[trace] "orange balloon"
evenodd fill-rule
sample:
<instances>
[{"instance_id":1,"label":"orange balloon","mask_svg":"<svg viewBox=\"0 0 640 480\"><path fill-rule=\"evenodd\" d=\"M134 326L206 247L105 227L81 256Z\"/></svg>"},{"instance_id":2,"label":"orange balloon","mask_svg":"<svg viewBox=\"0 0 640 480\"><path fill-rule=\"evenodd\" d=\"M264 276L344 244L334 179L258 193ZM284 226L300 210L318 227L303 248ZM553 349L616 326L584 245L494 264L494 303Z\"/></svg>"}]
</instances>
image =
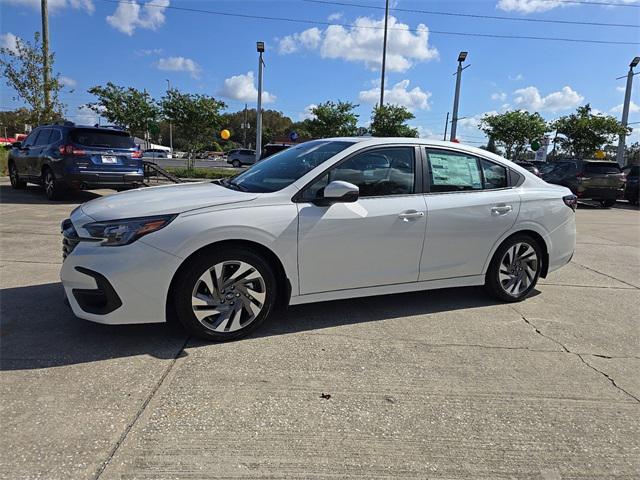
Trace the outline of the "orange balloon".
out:
<instances>
[{"instance_id":1,"label":"orange balloon","mask_svg":"<svg viewBox=\"0 0 640 480\"><path fill-rule=\"evenodd\" d=\"M231 134L229 130L227 129L223 129L220 133L220 135L223 140L227 140L230 138Z\"/></svg>"}]
</instances>

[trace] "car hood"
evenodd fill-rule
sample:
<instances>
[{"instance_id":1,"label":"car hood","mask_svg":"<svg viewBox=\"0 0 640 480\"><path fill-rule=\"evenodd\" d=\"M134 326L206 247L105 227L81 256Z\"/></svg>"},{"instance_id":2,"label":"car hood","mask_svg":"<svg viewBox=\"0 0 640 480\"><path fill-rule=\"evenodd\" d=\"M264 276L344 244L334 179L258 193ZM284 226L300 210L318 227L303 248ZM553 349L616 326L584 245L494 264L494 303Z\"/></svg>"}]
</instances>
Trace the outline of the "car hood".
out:
<instances>
[{"instance_id":1,"label":"car hood","mask_svg":"<svg viewBox=\"0 0 640 480\"><path fill-rule=\"evenodd\" d=\"M258 196L254 193L249 193L232 190L211 182L197 182L137 189L111 195L92 200L82 205L82 212L97 221L139 217L173 213L175 214L206 207L231 204L250 201Z\"/></svg>"}]
</instances>

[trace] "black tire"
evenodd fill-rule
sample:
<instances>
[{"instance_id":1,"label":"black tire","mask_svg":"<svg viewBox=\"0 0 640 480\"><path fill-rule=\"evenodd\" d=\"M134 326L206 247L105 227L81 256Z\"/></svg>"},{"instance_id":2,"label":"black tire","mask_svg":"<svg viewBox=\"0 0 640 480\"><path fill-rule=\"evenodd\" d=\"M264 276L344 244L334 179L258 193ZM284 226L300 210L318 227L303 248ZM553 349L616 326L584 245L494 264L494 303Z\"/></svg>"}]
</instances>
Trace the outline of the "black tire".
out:
<instances>
[{"instance_id":1,"label":"black tire","mask_svg":"<svg viewBox=\"0 0 640 480\"><path fill-rule=\"evenodd\" d=\"M609 208L615 205L616 201L611 199L607 199L609 200L601 200L600 202L603 208Z\"/></svg>"},{"instance_id":2,"label":"black tire","mask_svg":"<svg viewBox=\"0 0 640 480\"><path fill-rule=\"evenodd\" d=\"M8 166L10 181L12 188L15 189L21 190L26 188L27 182L23 180L21 180L18 174L17 170L13 161L11 161Z\"/></svg>"},{"instance_id":3,"label":"black tire","mask_svg":"<svg viewBox=\"0 0 640 480\"><path fill-rule=\"evenodd\" d=\"M542 269L544 258L543 260L542 251L537 241L528 235L524 234L516 234L505 241L496 251L492 259L485 278L485 289L490 295L499 300L506 302L518 302L526 298L536 285ZM501 266L503 259L508 251L517 244L528 245L534 250L537 259L535 267L531 269L536 271L532 277L527 274L526 267L517 269L520 271L507 274L513 278L520 274L523 281L525 277L522 274L526 275L530 283L524 290L513 293L509 293L502 284L500 278L501 271ZM518 289L518 284L513 287Z\"/></svg>"},{"instance_id":4,"label":"black tire","mask_svg":"<svg viewBox=\"0 0 640 480\"><path fill-rule=\"evenodd\" d=\"M64 187L55 177L53 171L49 168L44 168L42 178L42 183L44 188L46 197L50 200L54 201L63 198L65 191Z\"/></svg>"},{"instance_id":5,"label":"black tire","mask_svg":"<svg viewBox=\"0 0 640 480\"><path fill-rule=\"evenodd\" d=\"M261 256L245 249L230 247L224 247L219 249L205 251L191 258L178 274L173 283L172 293L177 317L181 324L191 333L207 341L223 342L238 339L247 335L259 326L269 315L274 309L277 297L277 284L273 269L269 263ZM220 320L223 314L213 315L200 321L196 317L192 303L192 297L194 290L198 288L198 292L207 293L208 289L200 280L204 274L223 262L227 262L232 265L222 268L233 268L233 262L242 262L254 268L263 280L264 298L261 309L254 319L249 321L250 313L245 307L240 315L244 316L246 324L234 331L214 331L213 328L219 328L225 320ZM225 297L225 289L220 289L219 294L222 298L222 302L231 295L226 305L222 305L217 301L215 308L224 308L231 309L234 300L241 306L241 301L233 298L233 294L228 289ZM230 318L225 325L225 330L233 326L234 321ZM234 296L241 296L237 292ZM208 308L214 308L212 304ZM218 325L214 324L219 321Z\"/></svg>"},{"instance_id":6,"label":"black tire","mask_svg":"<svg viewBox=\"0 0 640 480\"><path fill-rule=\"evenodd\" d=\"M242 165L240 161L238 160L233 160L232 162L232 166L236 168L240 168Z\"/></svg>"}]
</instances>

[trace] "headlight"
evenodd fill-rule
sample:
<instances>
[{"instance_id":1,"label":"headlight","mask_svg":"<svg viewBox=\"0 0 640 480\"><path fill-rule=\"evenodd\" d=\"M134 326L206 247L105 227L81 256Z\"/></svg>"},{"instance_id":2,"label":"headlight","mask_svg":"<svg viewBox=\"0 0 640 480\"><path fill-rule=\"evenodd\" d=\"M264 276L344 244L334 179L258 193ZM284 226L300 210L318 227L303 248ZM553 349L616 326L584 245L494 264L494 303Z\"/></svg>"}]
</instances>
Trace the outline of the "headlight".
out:
<instances>
[{"instance_id":1,"label":"headlight","mask_svg":"<svg viewBox=\"0 0 640 480\"><path fill-rule=\"evenodd\" d=\"M83 226L94 239L103 239L100 245L109 246L120 246L130 244L145 235L159 230L163 228L171 222L176 216L175 214L165 215L117 220L91 223Z\"/></svg>"}]
</instances>

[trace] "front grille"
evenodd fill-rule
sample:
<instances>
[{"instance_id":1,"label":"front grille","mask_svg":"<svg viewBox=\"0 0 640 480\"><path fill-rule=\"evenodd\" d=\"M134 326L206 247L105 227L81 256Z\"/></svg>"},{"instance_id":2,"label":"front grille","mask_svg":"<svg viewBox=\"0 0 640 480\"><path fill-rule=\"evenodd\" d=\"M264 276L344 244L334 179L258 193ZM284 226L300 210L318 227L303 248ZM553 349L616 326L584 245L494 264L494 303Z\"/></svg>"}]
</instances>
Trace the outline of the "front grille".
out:
<instances>
[{"instance_id":1,"label":"front grille","mask_svg":"<svg viewBox=\"0 0 640 480\"><path fill-rule=\"evenodd\" d=\"M62 222L61 229L63 237L62 244L62 251L63 261L76 247L80 240L78 235L70 219L66 219Z\"/></svg>"}]
</instances>

